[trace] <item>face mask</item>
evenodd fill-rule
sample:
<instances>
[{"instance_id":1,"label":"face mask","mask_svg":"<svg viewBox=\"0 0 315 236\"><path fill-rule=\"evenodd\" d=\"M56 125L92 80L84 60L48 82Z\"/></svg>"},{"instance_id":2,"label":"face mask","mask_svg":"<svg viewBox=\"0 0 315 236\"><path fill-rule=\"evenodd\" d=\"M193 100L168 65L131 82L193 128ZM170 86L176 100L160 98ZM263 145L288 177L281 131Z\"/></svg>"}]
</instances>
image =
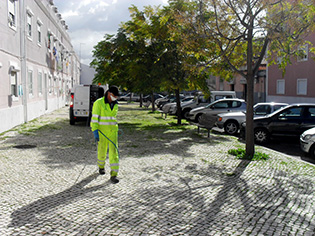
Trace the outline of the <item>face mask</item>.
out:
<instances>
[{"instance_id":1,"label":"face mask","mask_svg":"<svg viewBox=\"0 0 315 236\"><path fill-rule=\"evenodd\" d=\"M110 96L110 97L113 102L117 100L117 98L111 95Z\"/></svg>"}]
</instances>

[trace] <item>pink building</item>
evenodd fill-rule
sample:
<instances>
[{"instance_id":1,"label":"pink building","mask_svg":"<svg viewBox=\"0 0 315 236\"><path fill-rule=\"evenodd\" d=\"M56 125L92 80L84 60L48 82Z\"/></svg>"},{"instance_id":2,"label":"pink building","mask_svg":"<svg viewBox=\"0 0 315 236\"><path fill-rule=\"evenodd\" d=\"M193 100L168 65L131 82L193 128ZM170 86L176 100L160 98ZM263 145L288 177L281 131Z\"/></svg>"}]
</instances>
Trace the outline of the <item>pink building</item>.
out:
<instances>
[{"instance_id":1,"label":"pink building","mask_svg":"<svg viewBox=\"0 0 315 236\"><path fill-rule=\"evenodd\" d=\"M225 81L219 78L216 78L216 90L235 91L238 98L240 98L246 100L247 92L247 83L245 78L238 74L234 74L236 75L229 81ZM267 101L266 100L266 67L267 66L264 65L260 66L260 67L256 77L255 76L254 89L254 103L263 102Z\"/></svg>"},{"instance_id":2,"label":"pink building","mask_svg":"<svg viewBox=\"0 0 315 236\"><path fill-rule=\"evenodd\" d=\"M269 66L267 69L267 101L281 102L292 103L301 103L306 102L311 103L315 103L315 60L311 57L315 57L309 51L309 46L305 45L301 45L302 55L292 57L291 61L291 65L287 66L286 73L282 76L282 71L278 69L276 65ZM308 38L309 42L310 40L314 45L315 41L315 34Z\"/></svg>"}]
</instances>

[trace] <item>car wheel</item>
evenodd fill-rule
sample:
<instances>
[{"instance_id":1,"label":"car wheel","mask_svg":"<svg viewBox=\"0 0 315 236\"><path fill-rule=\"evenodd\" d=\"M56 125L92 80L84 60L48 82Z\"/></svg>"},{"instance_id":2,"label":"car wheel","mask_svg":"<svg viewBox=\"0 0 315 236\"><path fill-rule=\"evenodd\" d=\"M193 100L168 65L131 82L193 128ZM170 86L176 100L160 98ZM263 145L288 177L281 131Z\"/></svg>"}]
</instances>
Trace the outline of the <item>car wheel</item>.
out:
<instances>
[{"instance_id":1,"label":"car wheel","mask_svg":"<svg viewBox=\"0 0 315 236\"><path fill-rule=\"evenodd\" d=\"M74 110L70 109L70 115L69 113L70 117L70 125L75 125L75 121L73 111Z\"/></svg>"},{"instance_id":2,"label":"car wheel","mask_svg":"<svg viewBox=\"0 0 315 236\"><path fill-rule=\"evenodd\" d=\"M186 119L188 118L188 113L191 111L187 109L182 112L182 117Z\"/></svg>"},{"instance_id":3,"label":"car wheel","mask_svg":"<svg viewBox=\"0 0 315 236\"><path fill-rule=\"evenodd\" d=\"M224 130L227 134L231 135L235 135L238 131L239 127L238 123L235 121L227 121L224 126Z\"/></svg>"},{"instance_id":4,"label":"car wheel","mask_svg":"<svg viewBox=\"0 0 315 236\"><path fill-rule=\"evenodd\" d=\"M315 158L315 144L313 144L312 147L311 147L309 152L311 157L314 158Z\"/></svg>"},{"instance_id":5,"label":"car wheel","mask_svg":"<svg viewBox=\"0 0 315 236\"><path fill-rule=\"evenodd\" d=\"M254 132L254 139L256 143L263 144L267 143L269 140L269 134L267 130L263 129L256 129Z\"/></svg>"}]
</instances>

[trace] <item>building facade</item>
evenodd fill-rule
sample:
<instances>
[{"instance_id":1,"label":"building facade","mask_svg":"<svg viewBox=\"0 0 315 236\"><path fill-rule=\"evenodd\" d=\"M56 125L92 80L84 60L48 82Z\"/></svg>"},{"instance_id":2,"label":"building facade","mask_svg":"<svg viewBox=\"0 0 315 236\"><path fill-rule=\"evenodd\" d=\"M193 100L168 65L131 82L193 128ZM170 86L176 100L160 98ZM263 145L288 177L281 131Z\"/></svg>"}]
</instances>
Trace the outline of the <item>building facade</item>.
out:
<instances>
[{"instance_id":1,"label":"building facade","mask_svg":"<svg viewBox=\"0 0 315 236\"><path fill-rule=\"evenodd\" d=\"M70 38L67 32L68 27L62 18L52 0L2 0L0 4L0 79L0 133L10 129L15 126L31 120L52 111L64 106L68 98L69 91L75 84L79 84L80 76L80 64L79 59L73 49Z\"/></svg>"},{"instance_id":2,"label":"building facade","mask_svg":"<svg viewBox=\"0 0 315 236\"><path fill-rule=\"evenodd\" d=\"M311 54L309 50L309 46L306 44L300 46L300 54L291 58L291 64L286 67L286 72L283 74L282 70L279 70L277 65L272 65L267 68L267 86L268 90L267 99L269 101L279 102L294 103L301 103L305 102L310 103L315 103L315 66L314 55ZM315 41L315 33L306 38L314 45ZM279 57L278 60L282 60Z\"/></svg>"},{"instance_id":3,"label":"building facade","mask_svg":"<svg viewBox=\"0 0 315 236\"><path fill-rule=\"evenodd\" d=\"M223 80L218 77L216 79L216 90L221 91L235 91L237 97L242 99L247 100L247 82L245 78L239 74L235 73L234 77L229 81L227 81ZM266 68L265 61L259 68L259 70L254 80L254 103L265 102L266 100Z\"/></svg>"}]
</instances>

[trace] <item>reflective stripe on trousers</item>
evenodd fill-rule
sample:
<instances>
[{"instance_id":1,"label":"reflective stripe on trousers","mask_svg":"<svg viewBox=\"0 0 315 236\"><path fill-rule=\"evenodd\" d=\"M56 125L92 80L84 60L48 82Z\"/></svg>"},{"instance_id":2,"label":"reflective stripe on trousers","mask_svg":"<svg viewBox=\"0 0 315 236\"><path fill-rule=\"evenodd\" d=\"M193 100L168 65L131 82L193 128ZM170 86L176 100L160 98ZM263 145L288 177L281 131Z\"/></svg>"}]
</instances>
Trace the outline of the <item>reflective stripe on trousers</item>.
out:
<instances>
[{"instance_id":1,"label":"reflective stripe on trousers","mask_svg":"<svg viewBox=\"0 0 315 236\"><path fill-rule=\"evenodd\" d=\"M105 161L107 154L107 150L108 148L108 153L110 166L111 170L111 176L117 176L119 169L119 157L118 152L115 146L101 134L100 135L100 140L98 143L98 164L99 168L104 168L105 166ZM116 147L118 145L117 138L117 132L106 132L106 136L115 143Z\"/></svg>"}]
</instances>

